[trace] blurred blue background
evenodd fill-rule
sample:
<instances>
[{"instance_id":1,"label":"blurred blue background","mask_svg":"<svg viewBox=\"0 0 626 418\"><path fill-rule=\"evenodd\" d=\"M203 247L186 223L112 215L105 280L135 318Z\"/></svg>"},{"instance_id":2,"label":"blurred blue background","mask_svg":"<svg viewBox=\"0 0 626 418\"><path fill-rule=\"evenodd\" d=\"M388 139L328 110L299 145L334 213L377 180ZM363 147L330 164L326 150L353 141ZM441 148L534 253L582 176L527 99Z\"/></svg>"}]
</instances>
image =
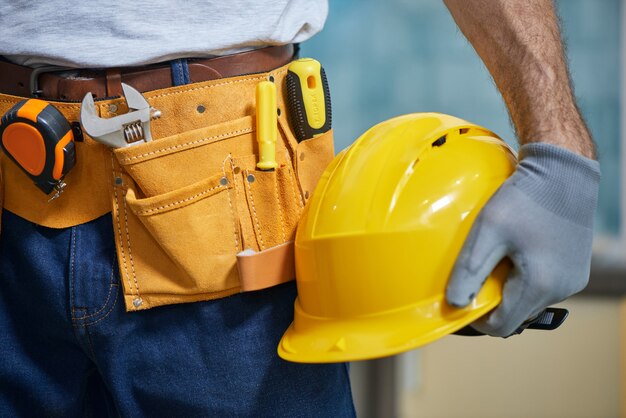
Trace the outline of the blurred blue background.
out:
<instances>
[{"instance_id":1,"label":"blurred blue background","mask_svg":"<svg viewBox=\"0 0 626 418\"><path fill-rule=\"evenodd\" d=\"M504 104L487 71L473 49L457 28L443 3L437 0L330 0L330 13L324 31L302 46L302 56L311 56L321 61L328 75L333 103L333 119L337 152L347 146L369 127L390 117L412 112L433 111L451 114L487 127L516 147L517 142ZM557 4L567 45L570 68L579 104L597 143L603 176L596 225L599 234L617 235L619 230L620 150L619 72L620 56L620 0L559 0Z\"/></svg>"}]
</instances>

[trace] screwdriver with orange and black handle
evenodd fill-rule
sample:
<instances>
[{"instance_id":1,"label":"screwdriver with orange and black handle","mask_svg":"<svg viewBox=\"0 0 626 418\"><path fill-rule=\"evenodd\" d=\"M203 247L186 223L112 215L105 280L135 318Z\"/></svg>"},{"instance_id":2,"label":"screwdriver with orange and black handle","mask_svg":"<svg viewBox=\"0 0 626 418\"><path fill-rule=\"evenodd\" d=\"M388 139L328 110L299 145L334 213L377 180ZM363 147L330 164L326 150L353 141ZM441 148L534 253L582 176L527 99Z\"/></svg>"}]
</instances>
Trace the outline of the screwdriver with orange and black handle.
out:
<instances>
[{"instance_id":1,"label":"screwdriver with orange and black handle","mask_svg":"<svg viewBox=\"0 0 626 418\"><path fill-rule=\"evenodd\" d=\"M45 101L37 99L27 99L19 102L10 109L2 118L0 122L0 146L6 155L21 168L23 172L33 180L36 186L48 195L55 192L50 201L58 197L65 187L64 177L75 164L76 160L73 131L69 122L53 105Z\"/></svg>"},{"instance_id":2,"label":"screwdriver with orange and black handle","mask_svg":"<svg viewBox=\"0 0 626 418\"><path fill-rule=\"evenodd\" d=\"M286 80L287 90L287 102L291 127L298 142L320 135L331 129L332 119L331 103L328 83L324 69L317 60L310 58L303 58L293 61L289 66Z\"/></svg>"}]
</instances>

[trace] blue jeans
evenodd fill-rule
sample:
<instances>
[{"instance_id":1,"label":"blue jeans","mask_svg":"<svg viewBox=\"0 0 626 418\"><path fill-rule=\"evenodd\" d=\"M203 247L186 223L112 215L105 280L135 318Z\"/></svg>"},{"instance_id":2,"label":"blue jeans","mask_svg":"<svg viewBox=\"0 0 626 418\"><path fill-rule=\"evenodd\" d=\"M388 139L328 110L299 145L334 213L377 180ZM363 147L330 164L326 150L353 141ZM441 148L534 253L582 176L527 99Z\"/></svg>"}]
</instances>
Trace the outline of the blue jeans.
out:
<instances>
[{"instance_id":1,"label":"blue jeans","mask_svg":"<svg viewBox=\"0 0 626 418\"><path fill-rule=\"evenodd\" d=\"M137 417L350 417L354 415L346 364L306 365L285 362L277 357L276 348L280 337L291 321L296 290L293 282L261 291L240 294L213 301L168 306L130 313L125 312L118 274L110 215L68 229L50 229L33 224L4 210L0 241L0 417L89 417L112 416Z\"/></svg>"}]
</instances>

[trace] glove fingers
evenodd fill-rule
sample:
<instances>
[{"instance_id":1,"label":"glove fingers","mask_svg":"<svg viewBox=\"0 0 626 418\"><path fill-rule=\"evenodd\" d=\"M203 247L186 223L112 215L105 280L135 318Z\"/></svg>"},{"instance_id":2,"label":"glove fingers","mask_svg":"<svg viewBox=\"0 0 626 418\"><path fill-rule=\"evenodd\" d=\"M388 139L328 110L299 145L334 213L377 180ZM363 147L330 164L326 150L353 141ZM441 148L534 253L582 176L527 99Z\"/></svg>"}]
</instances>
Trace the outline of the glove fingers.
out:
<instances>
[{"instance_id":1,"label":"glove fingers","mask_svg":"<svg viewBox=\"0 0 626 418\"><path fill-rule=\"evenodd\" d=\"M449 304L458 307L465 307L474 299L484 282L495 267L505 256L507 252L507 248L501 237L489 223L484 222L485 214L481 213L477 219L458 257L447 286L446 297Z\"/></svg>"},{"instance_id":2,"label":"glove fingers","mask_svg":"<svg viewBox=\"0 0 626 418\"><path fill-rule=\"evenodd\" d=\"M474 322L471 326L481 332L492 336L505 337L512 335L519 326L525 321L543 310L544 303L541 298L529 297L528 293L529 289L524 281L523 275L526 274L518 268L519 264L516 264L516 266L509 276L503 288L503 297L502 301L495 310L488 315Z\"/></svg>"}]
</instances>

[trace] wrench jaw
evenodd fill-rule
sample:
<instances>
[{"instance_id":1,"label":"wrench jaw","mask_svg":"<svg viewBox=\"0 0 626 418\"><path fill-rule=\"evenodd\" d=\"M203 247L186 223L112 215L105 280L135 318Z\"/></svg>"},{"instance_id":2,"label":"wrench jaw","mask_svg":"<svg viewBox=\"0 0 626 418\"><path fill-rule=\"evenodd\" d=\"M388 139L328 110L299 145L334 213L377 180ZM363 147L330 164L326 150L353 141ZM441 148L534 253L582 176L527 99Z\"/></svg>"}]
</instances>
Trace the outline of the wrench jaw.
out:
<instances>
[{"instance_id":1,"label":"wrench jaw","mask_svg":"<svg viewBox=\"0 0 626 418\"><path fill-rule=\"evenodd\" d=\"M129 109L138 110L147 109L151 108L149 104L142 94L130 86L124 83L121 83L123 92Z\"/></svg>"},{"instance_id":2,"label":"wrench jaw","mask_svg":"<svg viewBox=\"0 0 626 418\"><path fill-rule=\"evenodd\" d=\"M97 141L113 148L121 148L147 142L152 140L150 125L150 121L152 117L152 110L148 102L137 90L122 82L122 89L129 109L128 113L106 119L100 117L97 113L92 93L87 93L83 99L81 106L80 119L83 131ZM159 112L155 112L157 118Z\"/></svg>"},{"instance_id":3,"label":"wrench jaw","mask_svg":"<svg viewBox=\"0 0 626 418\"><path fill-rule=\"evenodd\" d=\"M91 91L84 96L81 104L80 113L80 122L82 126L82 130L95 140L108 146L115 148L126 146L126 142L123 137L115 131L114 126L111 122L105 122L106 120L99 117L96 111L95 103Z\"/></svg>"},{"instance_id":4,"label":"wrench jaw","mask_svg":"<svg viewBox=\"0 0 626 418\"><path fill-rule=\"evenodd\" d=\"M80 122L82 126L83 131L88 132L90 136L98 136L103 134L99 130L100 126L98 123L100 118L97 114L93 97L91 91L84 96L81 104L80 113Z\"/></svg>"}]
</instances>

